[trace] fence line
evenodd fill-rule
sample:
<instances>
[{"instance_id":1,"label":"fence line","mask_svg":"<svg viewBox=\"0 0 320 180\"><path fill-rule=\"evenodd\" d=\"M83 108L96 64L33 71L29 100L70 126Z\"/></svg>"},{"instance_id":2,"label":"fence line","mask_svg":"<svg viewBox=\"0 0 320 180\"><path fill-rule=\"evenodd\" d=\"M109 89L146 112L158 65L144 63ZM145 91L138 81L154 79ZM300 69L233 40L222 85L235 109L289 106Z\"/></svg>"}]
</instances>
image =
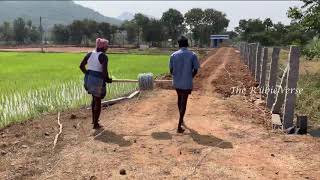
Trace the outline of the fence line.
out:
<instances>
[{"instance_id":1,"label":"fence line","mask_svg":"<svg viewBox=\"0 0 320 180\"><path fill-rule=\"evenodd\" d=\"M248 66L248 68L257 83L259 83L259 87L263 95L267 95L266 102L266 106L273 114L278 115L281 119L281 123L283 130L287 131L294 128L294 109L296 101L297 85L299 74L299 65L300 51L297 46L290 46L290 51L288 55L288 63L285 69L279 68L279 60L280 48L273 46L271 60L269 68L267 66L269 58L268 55L268 47L263 47L258 43L253 43L241 42L238 46L242 60L241 61ZM281 73L281 78L277 77L279 72ZM268 81L266 80L268 75Z\"/></svg>"}]
</instances>

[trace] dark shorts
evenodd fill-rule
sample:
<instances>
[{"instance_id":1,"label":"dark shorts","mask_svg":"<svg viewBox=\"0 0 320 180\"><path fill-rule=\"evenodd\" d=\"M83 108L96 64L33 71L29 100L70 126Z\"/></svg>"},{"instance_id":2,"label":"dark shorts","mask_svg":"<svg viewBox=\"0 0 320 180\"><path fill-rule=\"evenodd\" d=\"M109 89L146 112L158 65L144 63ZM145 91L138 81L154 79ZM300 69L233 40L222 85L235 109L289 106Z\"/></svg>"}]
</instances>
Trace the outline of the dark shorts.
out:
<instances>
[{"instance_id":1,"label":"dark shorts","mask_svg":"<svg viewBox=\"0 0 320 180\"><path fill-rule=\"evenodd\" d=\"M184 95L189 94L187 95L191 94L192 89L176 89L177 94L180 95Z\"/></svg>"},{"instance_id":2,"label":"dark shorts","mask_svg":"<svg viewBox=\"0 0 320 180\"><path fill-rule=\"evenodd\" d=\"M88 70L88 71L85 76L84 81L84 86L88 93L96 97L100 97L102 100L106 95L106 83L101 72L99 72Z\"/></svg>"}]
</instances>

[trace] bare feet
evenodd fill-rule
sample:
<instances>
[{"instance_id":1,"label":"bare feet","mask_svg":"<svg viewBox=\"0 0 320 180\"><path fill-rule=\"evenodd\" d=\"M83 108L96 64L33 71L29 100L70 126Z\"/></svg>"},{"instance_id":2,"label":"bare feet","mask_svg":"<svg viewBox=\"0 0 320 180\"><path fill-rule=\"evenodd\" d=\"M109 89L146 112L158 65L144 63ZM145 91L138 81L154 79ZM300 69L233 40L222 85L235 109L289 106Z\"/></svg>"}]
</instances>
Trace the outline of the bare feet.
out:
<instances>
[{"instance_id":1,"label":"bare feet","mask_svg":"<svg viewBox=\"0 0 320 180\"><path fill-rule=\"evenodd\" d=\"M181 127L178 127L177 132L178 133L182 133L186 130Z\"/></svg>"},{"instance_id":2,"label":"bare feet","mask_svg":"<svg viewBox=\"0 0 320 180\"><path fill-rule=\"evenodd\" d=\"M99 123L95 123L93 127L93 129L99 129L103 127L99 124Z\"/></svg>"}]
</instances>

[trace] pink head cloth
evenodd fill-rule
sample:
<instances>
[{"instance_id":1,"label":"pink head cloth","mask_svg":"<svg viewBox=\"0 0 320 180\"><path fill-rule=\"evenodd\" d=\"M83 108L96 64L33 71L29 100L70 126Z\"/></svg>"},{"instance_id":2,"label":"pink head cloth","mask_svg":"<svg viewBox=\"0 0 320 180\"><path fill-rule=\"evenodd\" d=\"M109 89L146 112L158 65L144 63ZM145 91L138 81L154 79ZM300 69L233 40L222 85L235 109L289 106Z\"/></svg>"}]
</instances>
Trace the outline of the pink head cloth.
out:
<instances>
[{"instance_id":1,"label":"pink head cloth","mask_svg":"<svg viewBox=\"0 0 320 180\"><path fill-rule=\"evenodd\" d=\"M105 39L101 38L97 38L96 41L96 48L107 48L109 43L109 41Z\"/></svg>"}]
</instances>

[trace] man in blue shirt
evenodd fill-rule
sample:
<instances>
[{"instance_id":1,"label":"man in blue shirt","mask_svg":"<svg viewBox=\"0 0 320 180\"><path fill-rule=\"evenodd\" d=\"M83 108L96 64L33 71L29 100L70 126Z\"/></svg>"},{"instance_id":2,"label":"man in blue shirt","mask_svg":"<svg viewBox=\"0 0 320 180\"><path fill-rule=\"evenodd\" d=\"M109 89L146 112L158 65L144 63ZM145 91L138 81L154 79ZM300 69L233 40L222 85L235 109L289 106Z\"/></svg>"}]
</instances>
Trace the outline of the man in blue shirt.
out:
<instances>
[{"instance_id":1,"label":"man in blue shirt","mask_svg":"<svg viewBox=\"0 0 320 180\"><path fill-rule=\"evenodd\" d=\"M192 81L194 76L198 73L199 65L198 59L195 53L187 49L188 45L188 39L183 36L178 40L179 47L180 49L172 54L170 58L170 65L169 63L170 72L173 76L173 86L175 87L178 97L178 106L180 115L178 127L177 132L182 134L185 130L181 126L184 124L184 120L183 120L186 109L187 102L189 94L191 94L192 89L193 85Z\"/></svg>"}]
</instances>

